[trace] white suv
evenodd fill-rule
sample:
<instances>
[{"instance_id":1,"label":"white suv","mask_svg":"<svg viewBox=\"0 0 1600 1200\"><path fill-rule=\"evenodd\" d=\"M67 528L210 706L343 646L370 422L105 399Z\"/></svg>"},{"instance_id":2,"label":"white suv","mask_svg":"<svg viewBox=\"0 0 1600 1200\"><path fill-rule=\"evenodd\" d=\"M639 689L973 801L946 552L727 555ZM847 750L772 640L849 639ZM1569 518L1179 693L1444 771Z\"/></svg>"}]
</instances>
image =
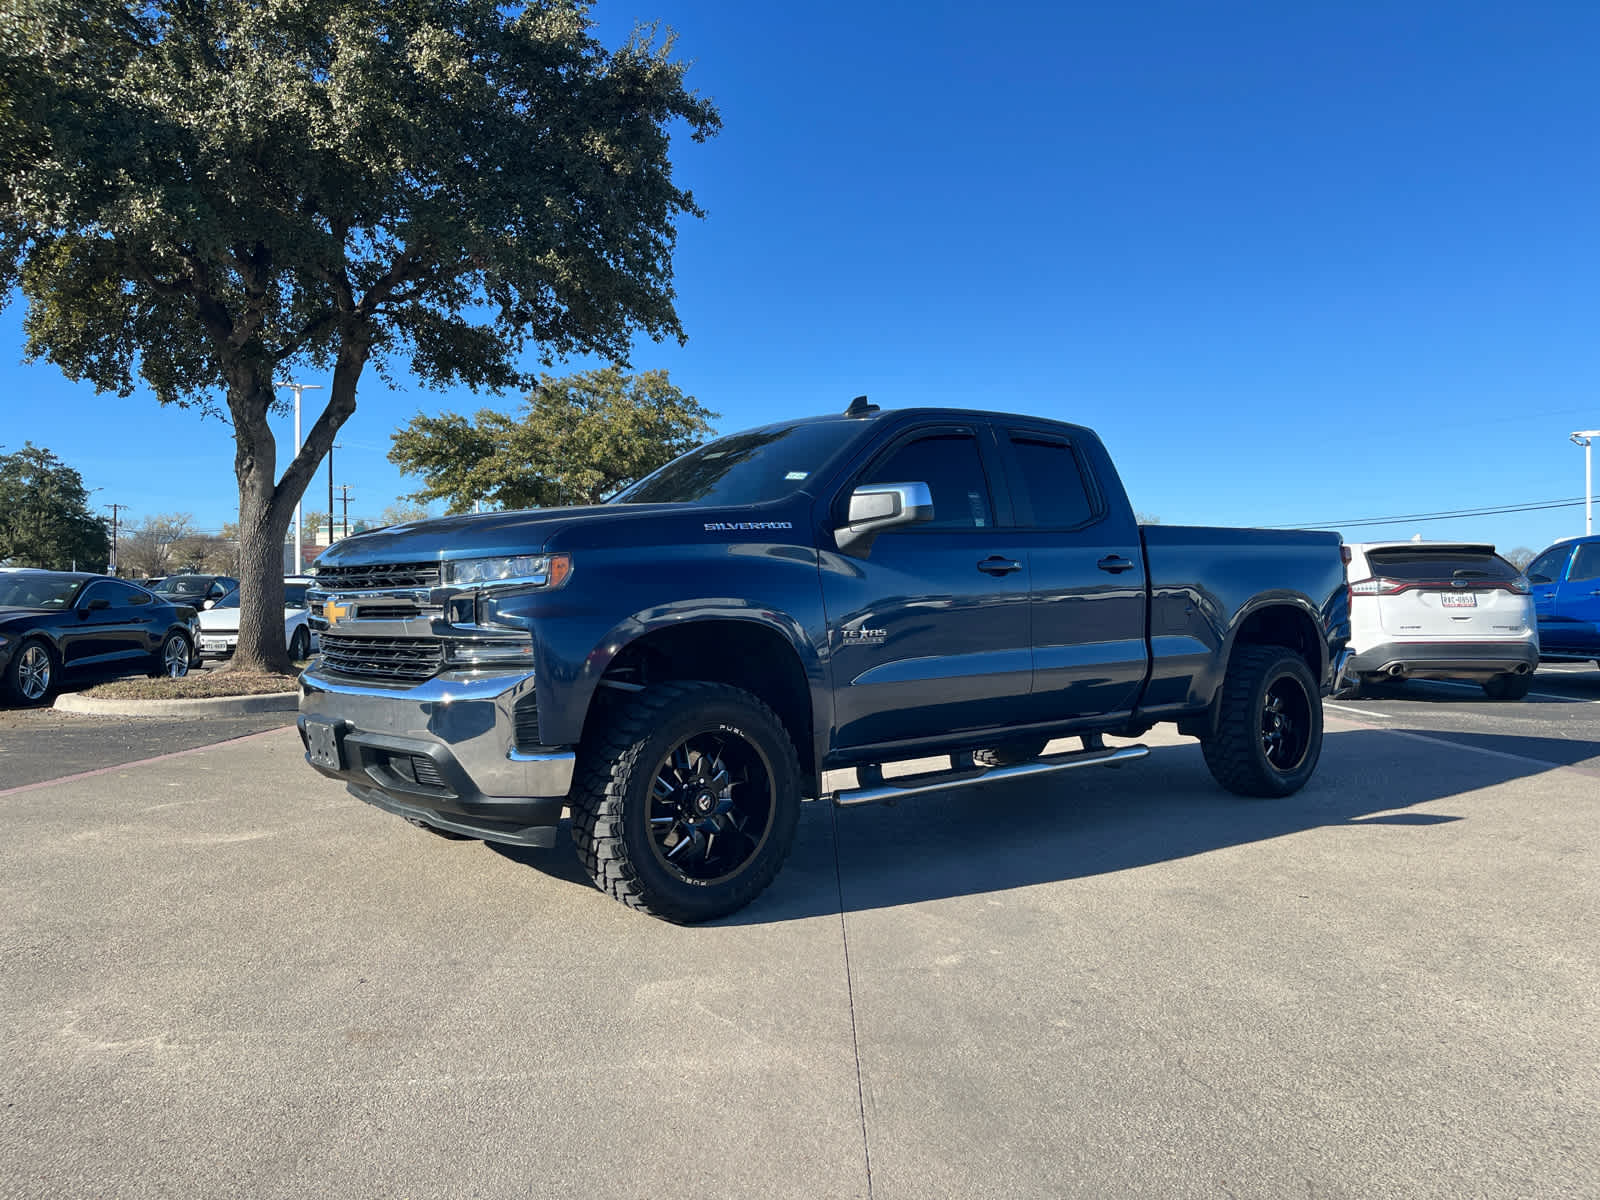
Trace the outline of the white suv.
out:
<instances>
[{"instance_id":1,"label":"white suv","mask_svg":"<svg viewBox=\"0 0 1600 1200\"><path fill-rule=\"evenodd\" d=\"M1349 647L1354 653L1341 676L1340 691L1346 697L1358 694L1363 684L1409 678L1477 680L1492 700L1519 700L1527 695L1539 657L1537 622L1527 579L1488 544L1434 542L1349 544L1352 634Z\"/></svg>"}]
</instances>

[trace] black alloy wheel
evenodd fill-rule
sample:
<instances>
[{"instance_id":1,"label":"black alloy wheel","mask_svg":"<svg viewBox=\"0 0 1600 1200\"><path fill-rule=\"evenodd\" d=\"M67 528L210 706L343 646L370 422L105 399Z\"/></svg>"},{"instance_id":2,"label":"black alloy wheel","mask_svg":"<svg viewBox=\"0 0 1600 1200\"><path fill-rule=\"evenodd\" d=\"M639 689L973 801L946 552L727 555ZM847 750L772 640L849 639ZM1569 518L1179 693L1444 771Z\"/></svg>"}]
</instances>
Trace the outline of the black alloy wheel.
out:
<instances>
[{"instance_id":1,"label":"black alloy wheel","mask_svg":"<svg viewBox=\"0 0 1600 1200\"><path fill-rule=\"evenodd\" d=\"M309 658L310 650L310 640L309 633L305 626L301 626L295 631L289 647L289 656L292 662L300 662Z\"/></svg>"},{"instance_id":2,"label":"black alloy wheel","mask_svg":"<svg viewBox=\"0 0 1600 1200\"><path fill-rule=\"evenodd\" d=\"M790 851L798 821L802 786L797 755L787 727L759 697L735 687L703 680L662 683L614 704L594 720L581 748L570 798L573 844L595 885L623 904L669 921L691 923L726 915L746 905L772 882Z\"/></svg>"},{"instance_id":3,"label":"black alloy wheel","mask_svg":"<svg viewBox=\"0 0 1600 1200\"><path fill-rule=\"evenodd\" d=\"M1263 753L1270 764L1280 772L1291 772L1303 761L1309 748L1312 726L1310 712L1311 700L1298 679L1291 675L1283 675L1267 689L1261 711L1261 740Z\"/></svg>"},{"instance_id":4,"label":"black alloy wheel","mask_svg":"<svg viewBox=\"0 0 1600 1200\"><path fill-rule=\"evenodd\" d=\"M1215 730L1201 741L1206 764L1217 782L1236 794L1253 797L1283 797L1298 791L1315 771L1323 742L1323 715L1320 692L1309 665L1293 650L1274 645L1247 645L1234 648L1217 702Z\"/></svg>"},{"instance_id":5,"label":"black alloy wheel","mask_svg":"<svg viewBox=\"0 0 1600 1200\"><path fill-rule=\"evenodd\" d=\"M770 766L761 748L738 733L722 729L706 729L685 738L662 758L655 770L648 820L652 849L658 862L682 880L703 884L716 884L737 874L759 853L771 830L777 807Z\"/></svg>"}]
</instances>

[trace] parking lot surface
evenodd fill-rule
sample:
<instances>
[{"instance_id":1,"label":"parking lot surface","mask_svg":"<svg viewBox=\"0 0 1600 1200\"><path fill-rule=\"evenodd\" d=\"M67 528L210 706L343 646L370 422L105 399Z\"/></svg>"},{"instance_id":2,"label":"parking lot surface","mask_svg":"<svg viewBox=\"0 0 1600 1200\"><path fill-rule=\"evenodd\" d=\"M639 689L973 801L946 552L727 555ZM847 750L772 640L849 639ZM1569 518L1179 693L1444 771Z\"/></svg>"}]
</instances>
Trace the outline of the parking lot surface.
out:
<instances>
[{"instance_id":1,"label":"parking lot surface","mask_svg":"<svg viewBox=\"0 0 1600 1200\"><path fill-rule=\"evenodd\" d=\"M1215 788L1193 743L1157 732L1145 762L865 810L806 805L794 854L773 888L746 911L710 927L676 928L625 911L584 882L569 851L513 851L437 838L360 803L304 766L293 729L270 727L209 748L142 722L112 722L140 755L91 748L86 724L0 715L0 771L36 764L0 787L0 1194L24 1196L930 1196L1593 1197L1600 1171L1600 959L1594 934L1600 865L1600 671L1543 671L1528 703L1492 704L1471 690L1424 684L1330 708L1324 762L1310 787L1285 801L1244 802Z\"/></svg>"}]
</instances>

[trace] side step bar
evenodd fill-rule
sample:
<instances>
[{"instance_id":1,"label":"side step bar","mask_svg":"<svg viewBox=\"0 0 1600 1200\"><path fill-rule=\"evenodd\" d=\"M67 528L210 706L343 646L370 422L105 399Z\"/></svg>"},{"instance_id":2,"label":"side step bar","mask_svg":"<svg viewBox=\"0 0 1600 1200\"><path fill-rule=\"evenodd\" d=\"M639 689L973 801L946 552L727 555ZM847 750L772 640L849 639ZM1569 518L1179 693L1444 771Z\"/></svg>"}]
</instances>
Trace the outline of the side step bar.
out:
<instances>
[{"instance_id":1,"label":"side step bar","mask_svg":"<svg viewBox=\"0 0 1600 1200\"><path fill-rule=\"evenodd\" d=\"M971 785L1044 775L1086 766L1113 765L1148 756L1149 748L1142 743L1114 749L1080 751L1044 757L1019 765L912 775L884 781L879 785L853 789L843 789L824 794L824 798L840 808L897 800L909 796L950 790Z\"/></svg>"}]
</instances>

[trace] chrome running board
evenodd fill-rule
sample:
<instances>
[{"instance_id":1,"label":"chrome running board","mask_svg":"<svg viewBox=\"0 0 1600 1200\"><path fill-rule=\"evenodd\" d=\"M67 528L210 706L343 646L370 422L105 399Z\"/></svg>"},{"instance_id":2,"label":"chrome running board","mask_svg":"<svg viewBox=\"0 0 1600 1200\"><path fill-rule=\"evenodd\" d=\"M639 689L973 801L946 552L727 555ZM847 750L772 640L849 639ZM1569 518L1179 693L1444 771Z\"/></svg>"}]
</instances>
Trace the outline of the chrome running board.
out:
<instances>
[{"instance_id":1,"label":"chrome running board","mask_svg":"<svg viewBox=\"0 0 1600 1200\"><path fill-rule=\"evenodd\" d=\"M915 795L952 790L967 786L1044 775L1086 766L1113 765L1148 756L1149 748L1142 743L1113 749L1079 751L1043 757L1019 765L926 773L885 780L874 786L825 792L823 799L839 807L849 807L896 800Z\"/></svg>"}]
</instances>

